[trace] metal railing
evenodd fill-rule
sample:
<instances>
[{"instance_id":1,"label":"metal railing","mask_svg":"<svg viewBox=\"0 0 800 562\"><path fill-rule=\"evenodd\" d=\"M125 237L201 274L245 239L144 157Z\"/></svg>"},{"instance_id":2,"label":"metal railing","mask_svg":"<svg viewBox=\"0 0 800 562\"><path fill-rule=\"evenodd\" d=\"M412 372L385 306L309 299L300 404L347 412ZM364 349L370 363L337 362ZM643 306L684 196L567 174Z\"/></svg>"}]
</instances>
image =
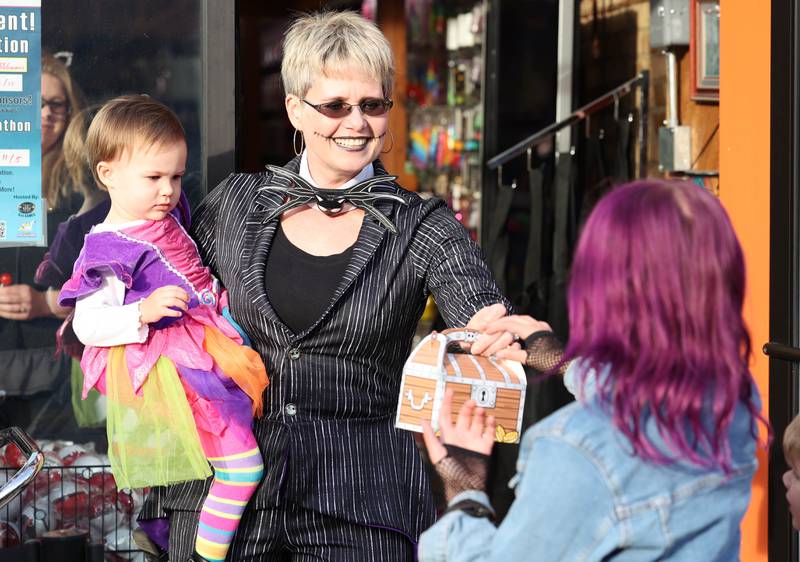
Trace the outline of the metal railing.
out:
<instances>
[{"instance_id":1,"label":"metal railing","mask_svg":"<svg viewBox=\"0 0 800 562\"><path fill-rule=\"evenodd\" d=\"M575 125L601 110L614 104L617 109L621 98L638 89L640 93L639 118L637 139L639 147L639 177L643 177L646 173L647 153L647 125L649 82L649 71L645 70L635 77L627 81L578 109L567 117L540 130L488 160L487 165L489 169L501 168L503 164L529 151L539 143L551 137L564 128Z\"/></svg>"}]
</instances>

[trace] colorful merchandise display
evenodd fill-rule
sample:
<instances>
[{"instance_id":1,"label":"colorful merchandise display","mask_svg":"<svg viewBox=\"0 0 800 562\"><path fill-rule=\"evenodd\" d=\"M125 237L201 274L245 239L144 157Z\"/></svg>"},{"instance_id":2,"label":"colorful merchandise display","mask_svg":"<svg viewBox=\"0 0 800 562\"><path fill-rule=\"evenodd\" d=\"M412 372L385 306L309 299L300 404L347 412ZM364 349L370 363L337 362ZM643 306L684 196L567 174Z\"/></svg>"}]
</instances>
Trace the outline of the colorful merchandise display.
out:
<instances>
[{"instance_id":1,"label":"colorful merchandise display","mask_svg":"<svg viewBox=\"0 0 800 562\"><path fill-rule=\"evenodd\" d=\"M406 4L406 15L409 28L408 41L408 83L409 137L407 165L420 180L421 191L444 198L476 240L480 221L480 198L483 118L484 40L486 6L482 1L473 5L432 0L408 0Z\"/></svg>"}]
</instances>

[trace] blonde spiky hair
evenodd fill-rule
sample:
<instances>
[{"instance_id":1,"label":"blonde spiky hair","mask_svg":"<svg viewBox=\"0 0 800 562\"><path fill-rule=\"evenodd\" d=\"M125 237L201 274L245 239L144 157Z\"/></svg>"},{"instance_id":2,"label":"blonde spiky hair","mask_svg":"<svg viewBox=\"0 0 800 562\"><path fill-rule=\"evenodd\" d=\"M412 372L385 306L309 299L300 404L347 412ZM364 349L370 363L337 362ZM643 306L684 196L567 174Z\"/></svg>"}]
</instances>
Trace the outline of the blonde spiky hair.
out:
<instances>
[{"instance_id":1,"label":"blonde spiky hair","mask_svg":"<svg viewBox=\"0 0 800 562\"><path fill-rule=\"evenodd\" d=\"M303 98L316 78L352 69L358 69L381 84L384 97L389 98L392 93L394 78L394 61L389 43L377 26L354 12L347 11L341 12L322 11L303 15L296 19L286 32L283 45L284 50L281 68L281 74L286 94Z\"/></svg>"}]
</instances>

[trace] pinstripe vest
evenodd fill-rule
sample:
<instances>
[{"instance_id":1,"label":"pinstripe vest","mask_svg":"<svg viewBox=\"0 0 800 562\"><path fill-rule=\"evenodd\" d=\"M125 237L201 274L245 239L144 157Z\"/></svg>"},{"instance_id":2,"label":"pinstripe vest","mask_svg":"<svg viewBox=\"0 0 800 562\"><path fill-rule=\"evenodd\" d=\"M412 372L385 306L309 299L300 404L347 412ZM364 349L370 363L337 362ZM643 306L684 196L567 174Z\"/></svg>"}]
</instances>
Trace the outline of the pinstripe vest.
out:
<instances>
[{"instance_id":1,"label":"pinstripe vest","mask_svg":"<svg viewBox=\"0 0 800 562\"><path fill-rule=\"evenodd\" d=\"M255 422L255 434L265 458L266 475L248 509L276 506L287 501L359 524L392 528L414 540L434 521L434 508L427 478L411 433L393 428L402 368L428 294L433 294L446 322L451 326L464 325L479 308L498 302L508 304L499 291L477 247L440 198L425 200L389 181L379 188L402 195L410 204L378 203L377 208L396 224L399 233L395 236L366 214L347 269L326 310L311 327L296 335L278 318L264 289L265 264L278 220L265 224L263 219L282 202L278 195L255 191L260 185L283 183L268 172L258 174L233 174L212 191L197 211L192 230L204 260L228 290L232 315L248 334L264 361L271 381L264 395L265 415ZM165 510L199 510L208 484L197 481L152 492L142 517L162 517ZM387 175L380 161L375 161L375 175ZM297 172L298 157L286 166Z\"/></svg>"}]
</instances>

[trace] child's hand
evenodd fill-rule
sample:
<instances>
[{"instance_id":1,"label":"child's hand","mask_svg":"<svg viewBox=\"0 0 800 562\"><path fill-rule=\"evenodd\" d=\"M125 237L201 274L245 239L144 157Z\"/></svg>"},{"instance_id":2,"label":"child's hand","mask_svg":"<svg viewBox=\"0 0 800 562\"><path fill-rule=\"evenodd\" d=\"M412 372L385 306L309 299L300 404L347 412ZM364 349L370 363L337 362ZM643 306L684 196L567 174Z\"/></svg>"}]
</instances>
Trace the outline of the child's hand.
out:
<instances>
[{"instance_id":1,"label":"child's hand","mask_svg":"<svg viewBox=\"0 0 800 562\"><path fill-rule=\"evenodd\" d=\"M158 288L139 304L140 316L142 324L148 324L156 322L160 320L164 317L178 317L182 316L182 312L188 309L189 296L181 287L172 285Z\"/></svg>"},{"instance_id":2,"label":"child's hand","mask_svg":"<svg viewBox=\"0 0 800 562\"><path fill-rule=\"evenodd\" d=\"M450 445L485 455L489 455L493 447L495 438L495 416L485 414L485 409L477 407L473 400L467 400L461 407L454 425L452 421L451 414L453 395L453 389L448 389L445 393L441 406L439 418L439 425L442 437L436 436L429 422L423 421L423 437L431 461L434 465L447 454L445 446Z\"/></svg>"}]
</instances>

